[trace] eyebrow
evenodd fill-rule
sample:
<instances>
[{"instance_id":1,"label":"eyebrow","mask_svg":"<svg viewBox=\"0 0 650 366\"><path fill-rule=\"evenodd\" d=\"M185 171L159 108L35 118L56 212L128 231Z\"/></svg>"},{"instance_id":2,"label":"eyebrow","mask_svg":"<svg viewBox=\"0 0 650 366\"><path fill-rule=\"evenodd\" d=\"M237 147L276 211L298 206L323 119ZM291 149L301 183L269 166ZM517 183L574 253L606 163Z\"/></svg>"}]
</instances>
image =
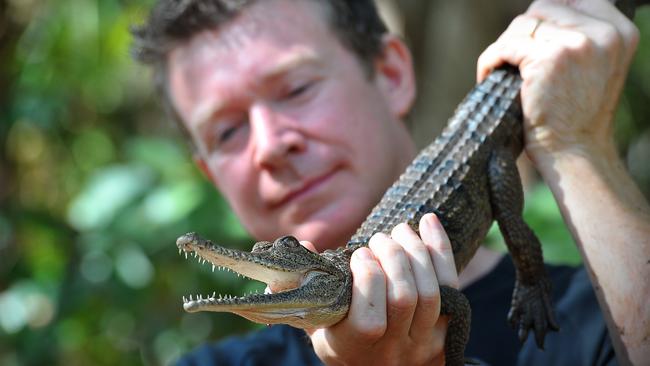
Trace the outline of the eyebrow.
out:
<instances>
[{"instance_id":1,"label":"eyebrow","mask_svg":"<svg viewBox=\"0 0 650 366\"><path fill-rule=\"evenodd\" d=\"M305 65L318 65L320 61L315 52L309 49L299 49L280 59L277 63L261 73L261 80L271 80L289 72L289 71ZM197 126L197 130L201 130L203 125L209 121L211 117L223 109L225 101L216 101L211 100L199 105L195 111L190 117L190 124Z\"/></svg>"},{"instance_id":2,"label":"eyebrow","mask_svg":"<svg viewBox=\"0 0 650 366\"><path fill-rule=\"evenodd\" d=\"M262 72L262 79L266 80L275 78L301 66L311 64L316 65L321 63L314 50L304 48L293 52L282 58L274 65L268 68L269 69Z\"/></svg>"}]
</instances>

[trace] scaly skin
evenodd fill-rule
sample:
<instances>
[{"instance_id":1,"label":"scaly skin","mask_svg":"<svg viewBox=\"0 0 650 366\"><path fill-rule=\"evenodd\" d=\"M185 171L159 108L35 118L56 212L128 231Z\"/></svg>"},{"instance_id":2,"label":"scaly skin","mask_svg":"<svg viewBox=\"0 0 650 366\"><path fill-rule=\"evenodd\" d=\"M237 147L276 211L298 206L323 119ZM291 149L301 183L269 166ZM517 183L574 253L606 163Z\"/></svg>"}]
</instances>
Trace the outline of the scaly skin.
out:
<instances>
[{"instance_id":1,"label":"scaly skin","mask_svg":"<svg viewBox=\"0 0 650 366\"><path fill-rule=\"evenodd\" d=\"M371 236L379 232L388 233L399 223L406 222L417 232L419 219L426 213L433 212L438 216L451 242L457 270L461 272L479 247L493 221L497 222L516 266L516 281L508 319L524 342L530 329L534 332L537 345L542 348L546 331L558 329L551 305L549 281L545 272L539 240L522 219L523 193L515 161L523 148L522 116L519 95L521 80L517 69L507 66L493 72L470 92L457 109L443 133L417 156L401 177L394 183L345 247L316 254L302 247L296 238L285 236L273 242L257 242L250 253L221 247L190 233L177 239L179 250L196 255L216 266L225 267L251 278L267 283L274 293L222 298L211 297L184 300L184 309L189 312L202 311L232 312L259 323L269 324L284 323L300 328L328 327L346 317L351 299L352 278L349 263L352 252L361 246L367 246ZM445 360L448 365L463 365L465 345L469 335L470 308L466 298L454 288L441 286L441 313L450 317L445 347ZM622 0L617 5L629 16L633 16L635 1ZM649 0L640 0L635 5L646 4Z\"/></svg>"},{"instance_id":2,"label":"scaly skin","mask_svg":"<svg viewBox=\"0 0 650 366\"><path fill-rule=\"evenodd\" d=\"M349 261L353 250L366 245L372 235L379 232L388 233L398 223L406 222L417 232L417 223L424 214L432 212L438 216L450 239L458 272L462 271L477 250L494 220L499 223L517 268L517 281L514 293L510 320L524 340L529 329L533 329L540 347L547 329L557 329L550 303L548 282L544 269L540 243L521 218L523 196L515 161L522 150L522 118L519 97L521 81L516 68L506 67L492 73L485 81L475 87L460 105L441 136L419 154L401 177L394 183L345 247L316 254L304 249L294 237L284 237L272 242L258 242L250 253L220 247L191 233L178 238L177 244L180 250L193 253L219 267L226 267L241 274L267 283L274 293L222 299L211 296L183 302L185 310L233 312L256 322L267 324L282 323L301 328L325 327L340 321L347 313L351 299L352 282ZM469 333L470 308L464 296L455 289L443 286L441 313L451 316L446 344L446 359L448 364L462 364L464 347Z\"/></svg>"},{"instance_id":3,"label":"scaly skin","mask_svg":"<svg viewBox=\"0 0 650 366\"><path fill-rule=\"evenodd\" d=\"M253 294L248 296L216 298L215 294L193 300L184 299L184 309L189 312L203 311L232 312L253 321L264 324L284 323L300 328L329 326L344 318L348 311L352 280L349 265L350 250L332 251L319 255L304 248L294 237L286 236L271 242L257 242L250 253L222 247L200 237L194 233L182 235L177 241L177 245L181 251L199 256L199 260L208 261L215 267L225 267L247 277L267 283L275 293L267 294Z\"/></svg>"}]
</instances>

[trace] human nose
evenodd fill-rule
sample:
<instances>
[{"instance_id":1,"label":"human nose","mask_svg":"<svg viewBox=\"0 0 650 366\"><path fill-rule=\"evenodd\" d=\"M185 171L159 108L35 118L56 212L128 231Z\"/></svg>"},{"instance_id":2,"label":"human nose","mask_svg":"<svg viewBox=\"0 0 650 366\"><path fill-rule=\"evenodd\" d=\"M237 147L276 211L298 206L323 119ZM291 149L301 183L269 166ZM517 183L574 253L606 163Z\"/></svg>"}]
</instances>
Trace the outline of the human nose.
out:
<instances>
[{"instance_id":1,"label":"human nose","mask_svg":"<svg viewBox=\"0 0 650 366\"><path fill-rule=\"evenodd\" d=\"M256 105L251 108L250 113L251 134L255 146L254 157L256 165L266 168L277 168L282 166L287 163L291 155L304 151L306 147L306 143L304 135L294 127L290 120L278 113L268 106L262 105Z\"/></svg>"}]
</instances>

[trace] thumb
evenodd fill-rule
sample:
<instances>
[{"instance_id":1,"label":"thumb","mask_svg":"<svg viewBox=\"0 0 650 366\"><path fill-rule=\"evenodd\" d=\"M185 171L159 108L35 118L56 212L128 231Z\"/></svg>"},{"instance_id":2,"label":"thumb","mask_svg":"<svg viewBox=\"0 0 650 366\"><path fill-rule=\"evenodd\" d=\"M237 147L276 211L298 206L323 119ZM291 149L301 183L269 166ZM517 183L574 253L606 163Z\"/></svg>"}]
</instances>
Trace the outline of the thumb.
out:
<instances>
[{"instance_id":1,"label":"thumb","mask_svg":"<svg viewBox=\"0 0 650 366\"><path fill-rule=\"evenodd\" d=\"M319 253L314 245L314 244L309 241L300 241L300 244L309 250L315 253Z\"/></svg>"}]
</instances>

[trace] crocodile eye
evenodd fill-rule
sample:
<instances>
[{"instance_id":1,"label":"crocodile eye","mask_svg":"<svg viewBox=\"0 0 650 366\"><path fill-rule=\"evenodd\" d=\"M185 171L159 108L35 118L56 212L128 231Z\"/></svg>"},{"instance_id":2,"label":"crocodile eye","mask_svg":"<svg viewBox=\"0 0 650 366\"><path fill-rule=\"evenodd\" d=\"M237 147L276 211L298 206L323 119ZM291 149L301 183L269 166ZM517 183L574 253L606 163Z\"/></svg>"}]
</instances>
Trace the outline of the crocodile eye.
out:
<instances>
[{"instance_id":1,"label":"crocodile eye","mask_svg":"<svg viewBox=\"0 0 650 366\"><path fill-rule=\"evenodd\" d=\"M295 237L291 236L285 236L276 240L274 244L280 246L289 248L293 248L300 247L300 243L299 242Z\"/></svg>"},{"instance_id":2,"label":"crocodile eye","mask_svg":"<svg viewBox=\"0 0 650 366\"><path fill-rule=\"evenodd\" d=\"M266 250L270 249L273 244L272 242L265 241L262 241L255 243L251 251L251 252L255 253L256 252L268 251Z\"/></svg>"}]
</instances>

